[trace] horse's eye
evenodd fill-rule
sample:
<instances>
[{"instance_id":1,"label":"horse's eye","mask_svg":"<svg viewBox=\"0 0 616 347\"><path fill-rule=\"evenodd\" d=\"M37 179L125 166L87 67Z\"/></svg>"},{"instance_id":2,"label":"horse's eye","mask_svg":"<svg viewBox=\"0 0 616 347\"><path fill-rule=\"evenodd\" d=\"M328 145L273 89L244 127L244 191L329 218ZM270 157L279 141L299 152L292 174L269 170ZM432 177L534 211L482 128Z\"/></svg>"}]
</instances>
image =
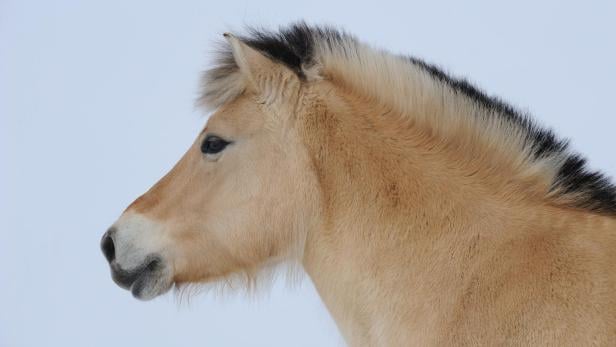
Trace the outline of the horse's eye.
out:
<instances>
[{"instance_id":1,"label":"horse's eye","mask_svg":"<svg viewBox=\"0 0 616 347\"><path fill-rule=\"evenodd\" d=\"M218 153L225 149L225 147L230 143L217 136L212 135L208 135L204 140L201 146L201 151L205 154L213 154Z\"/></svg>"}]
</instances>

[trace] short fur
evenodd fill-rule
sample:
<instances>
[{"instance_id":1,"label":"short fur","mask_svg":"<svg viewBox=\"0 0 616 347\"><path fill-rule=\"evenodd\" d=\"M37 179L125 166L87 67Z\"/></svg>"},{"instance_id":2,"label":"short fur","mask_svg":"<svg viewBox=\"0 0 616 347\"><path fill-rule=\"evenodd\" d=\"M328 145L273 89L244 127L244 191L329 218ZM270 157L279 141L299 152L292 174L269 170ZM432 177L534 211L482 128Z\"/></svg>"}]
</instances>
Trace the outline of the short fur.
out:
<instances>
[{"instance_id":1,"label":"short fur","mask_svg":"<svg viewBox=\"0 0 616 347\"><path fill-rule=\"evenodd\" d=\"M241 40L274 60L284 64L301 78L336 78L364 96L391 107L404 114L422 104L443 101L452 103L435 114L421 114L422 120L436 131L456 128L459 123L472 122L474 135L486 138L488 142L497 141L503 148L502 154L514 156L510 151L517 151L523 161L521 170L541 170L549 179L544 193L557 203L608 214L616 214L616 188L604 174L587 169L586 160L581 155L571 152L567 141L559 138L550 130L540 127L526 115L496 97L489 96L465 80L451 77L437 67L414 57L396 56L370 47L344 32L328 27L315 27L300 23L276 32L253 29ZM228 102L242 93L245 87L238 76L239 72L231 53L230 46L218 56L218 66L206 72L203 81L202 103L214 108ZM442 134L445 139L450 135Z\"/></svg>"},{"instance_id":2,"label":"short fur","mask_svg":"<svg viewBox=\"0 0 616 347\"><path fill-rule=\"evenodd\" d=\"M614 188L603 176L587 171L581 158L569 152L566 144L507 105L417 59L397 56L368 47L343 32L299 24L275 33L255 31L243 38L227 34L229 50L219 56L219 66L205 74L202 102L217 109L191 147L171 171L127 209L102 241L113 274L132 273L119 283L140 299L149 299L186 284L225 281L234 287L240 279L254 288L256 273L280 263L302 264L350 346L528 346L612 346L616 340L616 230ZM208 135L215 135L231 143L219 153L201 153L201 144ZM150 260L156 259L156 271L147 271Z\"/></svg>"}]
</instances>

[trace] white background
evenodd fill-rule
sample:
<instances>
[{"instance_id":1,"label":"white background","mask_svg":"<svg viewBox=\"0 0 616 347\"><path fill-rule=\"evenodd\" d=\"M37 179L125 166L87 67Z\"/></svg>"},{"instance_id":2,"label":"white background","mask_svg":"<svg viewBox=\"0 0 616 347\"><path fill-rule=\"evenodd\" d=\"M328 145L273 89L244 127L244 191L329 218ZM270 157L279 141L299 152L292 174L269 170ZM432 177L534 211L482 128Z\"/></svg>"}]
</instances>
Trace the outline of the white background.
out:
<instances>
[{"instance_id":1,"label":"white background","mask_svg":"<svg viewBox=\"0 0 616 347\"><path fill-rule=\"evenodd\" d=\"M172 166L197 135L206 118L194 108L199 72L208 66L209 51L222 32L251 23L271 28L299 19L342 26L366 41L395 52L418 55L472 81L535 115L538 119L573 140L574 147L589 156L593 167L616 174L615 146L616 12L615 2L514 1L508 5L462 1L442 2L414 1L337 4L333 1L121 1L0 1L0 346L340 346L343 342L308 279L300 289L290 290L281 281L263 298L197 296L187 305L178 305L171 294L146 303L138 301L112 283L105 260L99 250L99 238L129 202L143 192Z\"/></svg>"}]
</instances>

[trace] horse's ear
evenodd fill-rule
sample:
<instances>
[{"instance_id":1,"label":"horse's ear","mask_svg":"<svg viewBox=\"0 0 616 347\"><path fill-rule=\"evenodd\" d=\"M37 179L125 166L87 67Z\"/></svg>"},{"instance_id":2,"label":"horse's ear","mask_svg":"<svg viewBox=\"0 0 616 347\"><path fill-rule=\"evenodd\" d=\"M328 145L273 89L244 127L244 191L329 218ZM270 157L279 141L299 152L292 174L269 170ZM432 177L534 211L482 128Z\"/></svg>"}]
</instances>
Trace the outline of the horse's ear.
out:
<instances>
[{"instance_id":1,"label":"horse's ear","mask_svg":"<svg viewBox=\"0 0 616 347\"><path fill-rule=\"evenodd\" d=\"M232 34L225 33L224 36L231 46L233 57L240 71L248 81L251 87L258 89L260 84L259 81L270 75L275 74L283 70L288 70L286 67L279 63L275 62L257 50L251 47Z\"/></svg>"}]
</instances>

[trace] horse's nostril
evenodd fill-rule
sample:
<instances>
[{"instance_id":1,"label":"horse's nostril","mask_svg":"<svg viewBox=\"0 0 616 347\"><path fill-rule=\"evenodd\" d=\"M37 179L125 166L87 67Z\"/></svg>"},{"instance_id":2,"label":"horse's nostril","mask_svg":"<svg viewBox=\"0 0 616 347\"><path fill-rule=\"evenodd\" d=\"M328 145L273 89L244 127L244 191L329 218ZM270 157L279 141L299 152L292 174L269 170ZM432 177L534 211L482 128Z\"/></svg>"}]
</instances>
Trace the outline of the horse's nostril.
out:
<instances>
[{"instance_id":1,"label":"horse's nostril","mask_svg":"<svg viewBox=\"0 0 616 347\"><path fill-rule=\"evenodd\" d=\"M108 262L112 262L115 258L115 248L113 240L111 236L111 234L112 230L109 230L103 237L101 241L101 248L104 255L108 261Z\"/></svg>"}]
</instances>

